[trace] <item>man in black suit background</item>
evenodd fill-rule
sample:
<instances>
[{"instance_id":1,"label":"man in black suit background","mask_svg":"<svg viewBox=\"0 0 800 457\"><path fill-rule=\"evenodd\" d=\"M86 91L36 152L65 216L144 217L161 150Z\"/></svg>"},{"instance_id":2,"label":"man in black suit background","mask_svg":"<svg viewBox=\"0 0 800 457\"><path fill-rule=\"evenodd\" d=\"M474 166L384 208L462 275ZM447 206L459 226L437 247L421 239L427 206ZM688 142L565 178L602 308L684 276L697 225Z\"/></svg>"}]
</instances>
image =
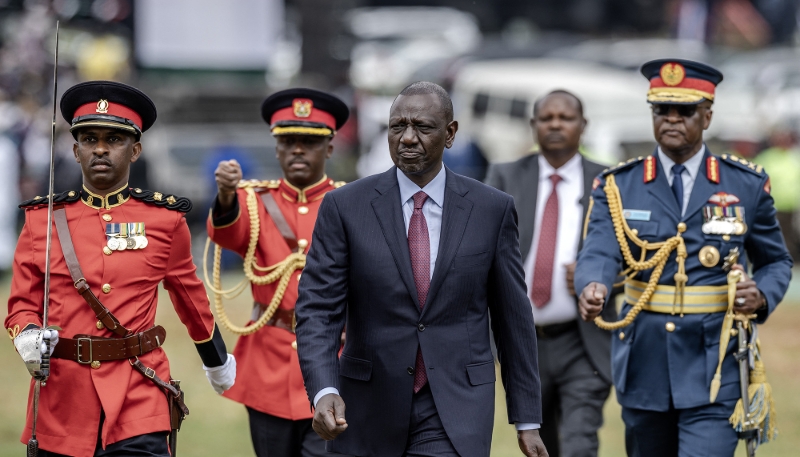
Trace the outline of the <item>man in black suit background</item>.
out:
<instances>
[{"instance_id":1,"label":"man in black suit background","mask_svg":"<svg viewBox=\"0 0 800 457\"><path fill-rule=\"evenodd\" d=\"M313 428L326 440L330 451L361 456L489 456L493 423L495 369L489 341L490 312L506 390L509 422L517 425L519 446L526 456L547 456L537 430L541 421L541 401L537 362L535 328L527 297L516 229L516 213L511 196L449 171L442 163L443 150L452 145L457 129L449 96L439 85L420 81L405 88L391 107L388 133L390 154L396 166L383 173L365 178L328 193L321 205L296 305L298 354L308 395L316 407ZM340 334L346 323L347 339L339 359Z\"/></svg>"},{"instance_id":2,"label":"man in black suit background","mask_svg":"<svg viewBox=\"0 0 800 457\"><path fill-rule=\"evenodd\" d=\"M598 451L597 432L603 422L602 409L610 391L611 382L610 351L611 334L580 318L573 283L575 261L581 246L583 222L588 209L593 180L605 167L586 159L578 152L581 136L586 125L581 101L572 93L560 90L544 95L535 103L531 125L541 152L511 163L494 165L489 170L486 183L512 195L519 213L519 229L521 250L530 300L536 325L543 407L542 439L552 457L596 456ZM615 308L609 305L605 310L606 318L615 320Z\"/></svg>"}]
</instances>

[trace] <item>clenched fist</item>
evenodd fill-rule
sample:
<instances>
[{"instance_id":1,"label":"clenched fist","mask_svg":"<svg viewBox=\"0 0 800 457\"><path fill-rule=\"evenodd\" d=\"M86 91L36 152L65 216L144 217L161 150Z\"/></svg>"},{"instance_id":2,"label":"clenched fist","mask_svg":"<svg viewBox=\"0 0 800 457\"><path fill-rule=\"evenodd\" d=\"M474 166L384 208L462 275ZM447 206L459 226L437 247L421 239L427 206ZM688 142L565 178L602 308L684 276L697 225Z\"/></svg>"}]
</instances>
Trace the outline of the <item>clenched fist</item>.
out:
<instances>
[{"instance_id":1,"label":"clenched fist","mask_svg":"<svg viewBox=\"0 0 800 457\"><path fill-rule=\"evenodd\" d=\"M221 161L215 171L215 178L218 189L218 193L217 198L219 202L221 212L225 213L231 209L236 195L237 186L242 178L242 173L240 164L235 160L228 160L226 161Z\"/></svg>"},{"instance_id":2,"label":"clenched fist","mask_svg":"<svg viewBox=\"0 0 800 457\"><path fill-rule=\"evenodd\" d=\"M593 320L602 312L605 302L605 298L608 293L606 286L600 283L592 282L584 288L579 298L579 311L582 319L588 322Z\"/></svg>"}]
</instances>

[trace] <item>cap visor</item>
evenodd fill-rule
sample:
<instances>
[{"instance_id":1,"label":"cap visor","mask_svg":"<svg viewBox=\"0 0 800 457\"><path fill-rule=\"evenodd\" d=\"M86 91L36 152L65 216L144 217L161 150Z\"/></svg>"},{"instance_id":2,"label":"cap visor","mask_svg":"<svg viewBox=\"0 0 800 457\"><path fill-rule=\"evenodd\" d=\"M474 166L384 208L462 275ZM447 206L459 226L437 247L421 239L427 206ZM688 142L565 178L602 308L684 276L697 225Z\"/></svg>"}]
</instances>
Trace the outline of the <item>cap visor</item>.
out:
<instances>
[{"instance_id":1,"label":"cap visor","mask_svg":"<svg viewBox=\"0 0 800 457\"><path fill-rule=\"evenodd\" d=\"M274 127L270 130L274 136L283 135L305 135L326 136L330 136L334 135L334 131L328 128L307 127L297 126L287 126L285 127Z\"/></svg>"},{"instance_id":2,"label":"cap visor","mask_svg":"<svg viewBox=\"0 0 800 457\"><path fill-rule=\"evenodd\" d=\"M100 127L111 128L125 131L130 133L137 134L141 134L133 126L128 125L105 121L84 121L86 122L81 122L74 125L70 128L70 132L74 132L76 129L88 127Z\"/></svg>"}]
</instances>

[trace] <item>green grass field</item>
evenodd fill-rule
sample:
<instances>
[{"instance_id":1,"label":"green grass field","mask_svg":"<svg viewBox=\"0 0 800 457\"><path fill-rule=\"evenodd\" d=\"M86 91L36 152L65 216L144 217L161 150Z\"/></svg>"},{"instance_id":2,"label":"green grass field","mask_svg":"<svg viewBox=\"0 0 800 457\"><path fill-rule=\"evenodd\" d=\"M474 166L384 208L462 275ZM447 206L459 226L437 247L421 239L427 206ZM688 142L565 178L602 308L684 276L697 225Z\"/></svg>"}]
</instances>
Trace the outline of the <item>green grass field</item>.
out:
<instances>
[{"instance_id":1,"label":"green grass field","mask_svg":"<svg viewBox=\"0 0 800 457\"><path fill-rule=\"evenodd\" d=\"M179 442L180 455L184 457L204 457L219 456L234 457L254 455L250 442L246 413L243 406L216 395L208 384L201 368L201 363L186 332L169 303L166 293L162 293L158 322L166 328L169 335L165 347L171 361L173 376L182 380L191 414L184 423ZM793 287L789 294L791 298L780 307L760 332L768 374L775 392L780 432L778 440L759 449L758 457L797 457L800 440L797 431L800 424L800 396L794 391L800 379L800 293ZM0 457L22 456L25 448L18 440L24 420L29 377L11 342L7 341L0 349ZM600 435L600 456L605 457L624 456L623 426L620 417L620 408L612 396L605 408L605 424ZM492 457L520 456L513 427L507 424L502 386L498 381L497 388L497 404ZM230 303L230 313L235 321L243 323L249 314L250 296L248 292ZM0 284L0 296L8 297L8 278ZM223 331L231 349L236 339ZM5 317L6 311L4 306L0 316ZM737 456L743 456L740 445Z\"/></svg>"}]
</instances>

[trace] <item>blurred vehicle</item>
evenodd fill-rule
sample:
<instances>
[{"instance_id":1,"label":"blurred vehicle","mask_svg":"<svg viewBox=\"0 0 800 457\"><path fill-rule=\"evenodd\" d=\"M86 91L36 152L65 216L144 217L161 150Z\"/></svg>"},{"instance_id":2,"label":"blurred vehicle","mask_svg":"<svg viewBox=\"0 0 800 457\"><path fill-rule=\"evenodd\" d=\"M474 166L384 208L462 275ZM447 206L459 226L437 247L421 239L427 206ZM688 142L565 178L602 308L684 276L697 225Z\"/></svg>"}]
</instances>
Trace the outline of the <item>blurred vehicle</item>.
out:
<instances>
[{"instance_id":1,"label":"blurred vehicle","mask_svg":"<svg viewBox=\"0 0 800 457\"><path fill-rule=\"evenodd\" d=\"M647 39L596 39L584 41L580 43L555 49L547 54L547 57L605 64L618 68L638 71L639 67L644 63L651 60L663 58L680 58L711 63L712 55L708 47L701 41L649 38Z\"/></svg>"},{"instance_id":2,"label":"blurred vehicle","mask_svg":"<svg viewBox=\"0 0 800 457\"><path fill-rule=\"evenodd\" d=\"M450 8L436 7L381 7L354 9L347 14L345 20L352 34L358 41L351 51L350 81L358 89L381 93L395 92L408 83L412 74L429 62L465 54L479 45L482 38L476 19L470 14Z\"/></svg>"},{"instance_id":3,"label":"blurred vehicle","mask_svg":"<svg viewBox=\"0 0 800 457\"><path fill-rule=\"evenodd\" d=\"M490 162L511 161L529 153L534 143L530 123L535 100L553 90L562 89L572 92L583 101L585 115L589 121L583 140L584 147L593 158L610 164L624 157L649 153L652 149L652 130L649 112L645 97L648 85L645 79L630 72L592 63L552 59L511 59L472 62L464 66L455 81L453 96L460 131L468 132ZM644 148L640 145L650 143Z\"/></svg>"}]
</instances>

